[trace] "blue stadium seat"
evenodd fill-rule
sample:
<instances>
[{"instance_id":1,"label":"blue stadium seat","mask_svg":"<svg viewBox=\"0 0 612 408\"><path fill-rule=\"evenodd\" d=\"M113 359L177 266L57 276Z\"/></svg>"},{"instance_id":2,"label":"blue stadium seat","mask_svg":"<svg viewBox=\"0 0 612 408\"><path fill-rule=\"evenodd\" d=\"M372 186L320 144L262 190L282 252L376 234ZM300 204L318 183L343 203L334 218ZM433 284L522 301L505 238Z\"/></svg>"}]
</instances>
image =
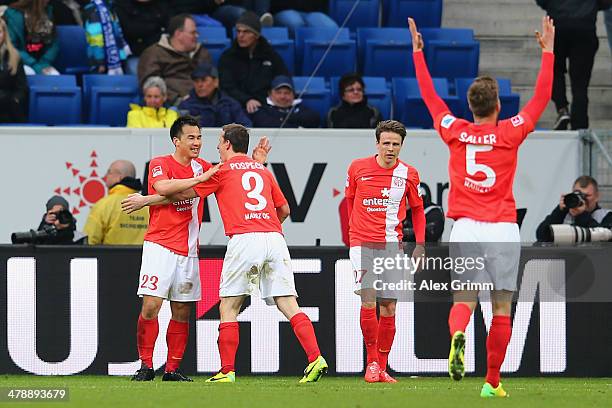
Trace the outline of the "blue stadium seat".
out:
<instances>
[{"instance_id":1,"label":"blue stadium seat","mask_svg":"<svg viewBox=\"0 0 612 408\"><path fill-rule=\"evenodd\" d=\"M441 27L443 2L442 0L383 0L383 7L386 25L390 27L407 27L407 17L413 17L418 27Z\"/></svg>"},{"instance_id":2,"label":"blue stadium seat","mask_svg":"<svg viewBox=\"0 0 612 408\"><path fill-rule=\"evenodd\" d=\"M506 78L496 78L499 86L499 97L501 105L501 109L499 119L506 119L516 115L519 111L520 107L520 95L512 92L510 79ZM474 79L475 78L455 78L456 93L461 106L462 112L461 114L457 113L457 116L463 117L465 120L473 121L473 116L469 108L467 98L467 92Z\"/></svg>"},{"instance_id":3,"label":"blue stadium seat","mask_svg":"<svg viewBox=\"0 0 612 408\"><path fill-rule=\"evenodd\" d=\"M290 39L288 29L285 27L262 27L262 36L265 37L274 49L281 57L292 75L295 71L295 52L294 41Z\"/></svg>"},{"instance_id":4,"label":"blue stadium seat","mask_svg":"<svg viewBox=\"0 0 612 408\"><path fill-rule=\"evenodd\" d=\"M425 44L425 51L428 65L432 76L437 77L445 77L451 80L458 77L475 77L478 73L480 43L474 40L473 30L469 29L449 28L431 28L421 30Z\"/></svg>"},{"instance_id":5,"label":"blue stadium seat","mask_svg":"<svg viewBox=\"0 0 612 408\"><path fill-rule=\"evenodd\" d=\"M231 40L227 38L227 34L225 28L223 27L197 26L197 30L199 35L199 40L201 43L209 52L213 61L216 66L221 55L231 44Z\"/></svg>"},{"instance_id":6,"label":"blue stadium seat","mask_svg":"<svg viewBox=\"0 0 612 408\"><path fill-rule=\"evenodd\" d=\"M330 29L318 28L298 28L295 34L296 56L296 65L301 68L300 72L304 75L311 75L333 39L337 35L338 30L334 28ZM349 31L346 27L339 31L338 37L324 61L315 75L328 77L340 73L352 72L355 71L356 59L356 45L355 40L351 40Z\"/></svg>"},{"instance_id":7,"label":"blue stadium seat","mask_svg":"<svg viewBox=\"0 0 612 408\"><path fill-rule=\"evenodd\" d=\"M390 119L392 106L391 90L384 77L363 77L365 85L365 94L369 104L376 107L381 113L383 119ZM330 88L331 92L332 106L337 105L340 101L339 89L338 89L340 77L330 77Z\"/></svg>"},{"instance_id":8,"label":"blue stadium seat","mask_svg":"<svg viewBox=\"0 0 612 408\"><path fill-rule=\"evenodd\" d=\"M29 122L36 123L41 123L49 125L55 125L76 124L81 123L81 88L76 85L76 78L72 75L61 75L57 76L39 75L27 76L30 91L29 98Z\"/></svg>"},{"instance_id":9,"label":"blue stadium seat","mask_svg":"<svg viewBox=\"0 0 612 408\"><path fill-rule=\"evenodd\" d=\"M379 0L361 0L357 6L351 17L344 26L356 31L359 27L377 27L379 24L379 15L380 13ZM348 14L352 9L355 4L355 0L330 0L329 9L329 16L337 22L339 26L343 23Z\"/></svg>"},{"instance_id":10,"label":"blue stadium seat","mask_svg":"<svg viewBox=\"0 0 612 408\"><path fill-rule=\"evenodd\" d=\"M357 32L358 53L361 70L365 76L383 76L389 79L400 76L415 76L414 66L412 58L412 46L410 34L408 29L400 28L359 28Z\"/></svg>"},{"instance_id":11,"label":"blue stadium seat","mask_svg":"<svg viewBox=\"0 0 612 408\"><path fill-rule=\"evenodd\" d=\"M85 102L85 108L88 115L88 123L93 124L104 124L112 126L125 126L130 103L138 103L139 99L139 89L137 77L132 75L116 75L112 76L104 75L83 75L83 91Z\"/></svg>"},{"instance_id":12,"label":"blue stadium seat","mask_svg":"<svg viewBox=\"0 0 612 408\"><path fill-rule=\"evenodd\" d=\"M416 78L393 78L392 83L394 103L394 119L399 120L404 123L407 127L428 128L433 128L433 121L422 99ZM446 103L451 111L454 113L461 110L458 98L455 96L450 96L448 90L448 83L446 78L433 78L434 87L437 93Z\"/></svg>"},{"instance_id":13,"label":"blue stadium seat","mask_svg":"<svg viewBox=\"0 0 612 408\"><path fill-rule=\"evenodd\" d=\"M330 90L325 83L325 78L321 77L312 77L309 84L308 81L310 77L302 77L298 76L293 78L296 96L297 97L304 91L301 97L303 101L304 105L318 112L321 118L321 123L325 125L328 112L331 106ZM305 88L308 83L308 88Z\"/></svg>"},{"instance_id":14,"label":"blue stadium seat","mask_svg":"<svg viewBox=\"0 0 612 408\"><path fill-rule=\"evenodd\" d=\"M53 66L63 74L78 74L90 72L90 67L87 55L87 45L85 31L80 25L58 25L56 28L57 38L59 46L59 51L58 56Z\"/></svg>"}]
</instances>

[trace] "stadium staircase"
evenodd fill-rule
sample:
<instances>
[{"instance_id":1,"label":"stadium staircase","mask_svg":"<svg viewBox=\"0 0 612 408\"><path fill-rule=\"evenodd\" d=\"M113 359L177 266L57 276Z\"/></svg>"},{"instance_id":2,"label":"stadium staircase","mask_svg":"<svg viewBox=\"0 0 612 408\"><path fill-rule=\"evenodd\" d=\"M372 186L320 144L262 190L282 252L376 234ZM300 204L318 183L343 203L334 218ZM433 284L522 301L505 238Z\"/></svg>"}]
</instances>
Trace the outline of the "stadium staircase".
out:
<instances>
[{"instance_id":1,"label":"stadium staircase","mask_svg":"<svg viewBox=\"0 0 612 408\"><path fill-rule=\"evenodd\" d=\"M540 52L533 35L534 30L541 27L540 19L544 12L536 5L535 0L444 0L443 27L469 27L474 29L476 39L480 41L480 75L490 75L496 77L506 77L511 79L513 90L521 95L521 107L531 97L540 62ZM589 92L589 108L590 126L594 129L612 129L612 62L602 13L599 13L597 31L600 43L596 57ZM537 127L550 128L557 116L552 101ZM571 97L568 80L568 98Z\"/></svg>"}]
</instances>

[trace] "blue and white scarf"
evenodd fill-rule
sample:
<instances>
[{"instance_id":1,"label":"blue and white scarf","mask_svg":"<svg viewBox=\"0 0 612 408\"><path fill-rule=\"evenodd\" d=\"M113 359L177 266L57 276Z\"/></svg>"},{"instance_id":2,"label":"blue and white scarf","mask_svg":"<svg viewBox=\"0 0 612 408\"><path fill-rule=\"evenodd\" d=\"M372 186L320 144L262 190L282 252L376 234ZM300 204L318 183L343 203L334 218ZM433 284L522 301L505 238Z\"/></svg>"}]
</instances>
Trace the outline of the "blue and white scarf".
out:
<instances>
[{"instance_id":1,"label":"blue and white scarf","mask_svg":"<svg viewBox=\"0 0 612 408\"><path fill-rule=\"evenodd\" d=\"M123 75L120 53L113 28L113 23L111 15L104 1L102 0L92 0L92 3L96 6L97 12L100 18L100 23L102 27L102 31L104 38L104 43L106 59L107 75ZM126 56L132 54L126 43L124 49ZM117 33L122 36L121 32Z\"/></svg>"}]
</instances>

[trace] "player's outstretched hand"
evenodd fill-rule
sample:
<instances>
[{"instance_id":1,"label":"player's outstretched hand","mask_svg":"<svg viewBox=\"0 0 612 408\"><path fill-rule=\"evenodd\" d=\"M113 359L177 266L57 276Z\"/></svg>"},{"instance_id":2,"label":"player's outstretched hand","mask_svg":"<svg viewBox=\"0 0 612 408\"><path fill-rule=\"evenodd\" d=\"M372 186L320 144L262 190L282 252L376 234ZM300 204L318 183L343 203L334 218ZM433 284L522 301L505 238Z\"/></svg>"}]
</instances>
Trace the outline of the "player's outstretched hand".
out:
<instances>
[{"instance_id":1,"label":"player's outstretched hand","mask_svg":"<svg viewBox=\"0 0 612 408\"><path fill-rule=\"evenodd\" d=\"M201 175L197 176L196 178L197 178L199 182L204 182L209 180L213 175L217 173L223 164L223 162L220 162L213 166L208 170Z\"/></svg>"},{"instance_id":2,"label":"player's outstretched hand","mask_svg":"<svg viewBox=\"0 0 612 408\"><path fill-rule=\"evenodd\" d=\"M413 18L409 17L408 19L408 23L412 39L413 51L415 52L423 49L424 48L424 44L422 36L417 30L417 27L415 22Z\"/></svg>"},{"instance_id":3,"label":"player's outstretched hand","mask_svg":"<svg viewBox=\"0 0 612 408\"><path fill-rule=\"evenodd\" d=\"M121 201L121 207L123 211L129 214L138 210L144 207L146 203L145 204L145 199L141 194L137 193L129 194L125 199Z\"/></svg>"},{"instance_id":4,"label":"player's outstretched hand","mask_svg":"<svg viewBox=\"0 0 612 408\"><path fill-rule=\"evenodd\" d=\"M543 51L553 52L554 48L555 28L553 20L548 16L542 16L542 33L536 30L535 34L538 42Z\"/></svg>"},{"instance_id":5,"label":"player's outstretched hand","mask_svg":"<svg viewBox=\"0 0 612 408\"><path fill-rule=\"evenodd\" d=\"M267 136L263 136L259 141L258 145L254 149L252 154L252 158L262 164L266 162L268 154L271 149L271 145Z\"/></svg>"}]
</instances>

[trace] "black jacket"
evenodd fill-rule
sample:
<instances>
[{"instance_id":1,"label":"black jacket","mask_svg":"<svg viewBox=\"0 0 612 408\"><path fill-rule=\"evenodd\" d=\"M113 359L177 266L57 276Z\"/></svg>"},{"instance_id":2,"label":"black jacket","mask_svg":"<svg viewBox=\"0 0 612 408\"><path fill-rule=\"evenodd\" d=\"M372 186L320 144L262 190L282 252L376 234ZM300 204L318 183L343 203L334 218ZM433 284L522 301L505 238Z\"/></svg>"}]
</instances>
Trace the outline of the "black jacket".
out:
<instances>
[{"instance_id":1,"label":"black jacket","mask_svg":"<svg viewBox=\"0 0 612 408\"><path fill-rule=\"evenodd\" d=\"M266 104L267 95L273 78L279 75L289 75L287 68L279 54L275 51L264 37L260 37L251 57L247 49L240 48L235 40L230 48L221 55L218 66L221 90L240 102L243 107L249 99L254 99L260 101L262 105Z\"/></svg>"},{"instance_id":2,"label":"black jacket","mask_svg":"<svg viewBox=\"0 0 612 408\"><path fill-rule=\"evenodd\" d=\"M279 128L292 108L281 108L267 103L251 115L254 127L262 127ZM320 119L318 113L306 107L301 102L296 104L295 108L283 127L288 128L296 128L300 127L309 128L318 128L320 124Z\"/></svg>"},{"instance_id":3,"label":"black jacket","mask_svg":"<svg viewBox=\"0 0 612 408\"><path fill-rule=\"evenodd\" d=\"M574 218L570 217L568 209L562 210L558 206L538 225L536 232L536 237L538 242L552 242L553 240L552 234L550 230L550 225L567 224L583 227L603 227L612 228L612 211L607 211L597 206L593 213L585 212Z\"/></svg>"},{"instance_id":4,"label":"black jacket","mask_svg":"<svg viewBox=\"0 0 612 408\"><path fill-rule=\"evenodd\" d=\"M536 0L536 3L554 20L555 28L588 29L595 30L598 7L598 0Z\"/></svg>"},{"instance_id":5,"label":"black jacket","mask_svg":"<svg viewBox=\"0 0 612 408\"><path fill-rule=\"evenodd\" d=\"M162 34L165 33L169 18L168 6L166 0L153 0L146 2L142 2L135 0L115 0L114 5L114 9L119 19L123 32L124 36L130 47L134 55L138 56L143 52L145 48L158 42Z\"/></svg>"},{"instance_id":6,"label":"black jacket","mask_svg":"<svg viewBox=\"0 0 612 408\"><path fill-rule=\"evenodd\" d=\"M271 0L271 4L270 8L272 13L277 13L277 12L290 9L295 10L302 12L322 12L327 14L329 10L328 0L311 0L307 1L299 0Z\"/></svg>"},{"instance_id":7,"label":"black jacket","mask_svg":"<svg viewBox=\"0 0 612 408\"><path fill-rule=\"evenodd\" d=\"M352 105L344 101L341 102L338 106L331 108L328 113L327 124L328 128L375 128L382 119L381 115L377 108L368 105L366 96L362 102Z\"/></svg>"},{"instance_id":8,"label":"black jacket","mask_svg":"<svg viewBox=\"0 0 612 408\"><path fill-rule=\"evenodd\" d=\"M64 229L59 230L55 229L52 224L47 224L45 221L46 214L44 214L41 222L38 228L38 231L41 231L45 229L49 232L47 237L41 239L36 242L37 244L50 245L69 245L74 244L74 232L76 229L76 219L72 218L72 222L70 226Z\"/></svg>"},{"instance_id":9,"label":"black jacket","mask_svg":"<svg viewBox=\"0 0 612 408\"><path fill-rule=\"evenodd\" d=\"M14 76L12 75L8 66L8 52L7 50L0 64L0 108L0 122L5 123L25 122L27 119L27 107L28 85L21 61Z\"/></svg>"}]
</instances>

